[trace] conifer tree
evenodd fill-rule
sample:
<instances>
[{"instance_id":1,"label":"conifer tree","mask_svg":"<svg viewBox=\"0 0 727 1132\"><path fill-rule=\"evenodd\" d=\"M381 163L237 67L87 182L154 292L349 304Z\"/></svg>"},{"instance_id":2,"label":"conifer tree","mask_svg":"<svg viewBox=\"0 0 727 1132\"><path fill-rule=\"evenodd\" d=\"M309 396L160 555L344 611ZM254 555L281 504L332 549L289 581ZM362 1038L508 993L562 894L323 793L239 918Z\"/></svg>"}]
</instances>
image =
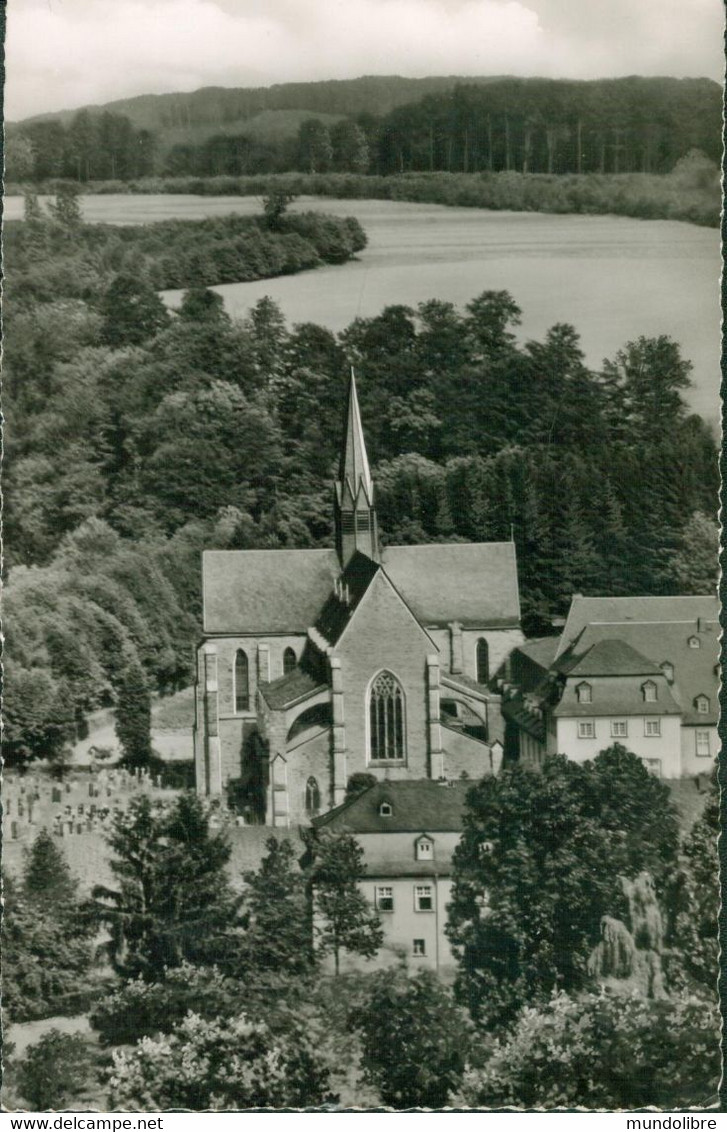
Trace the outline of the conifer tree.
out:
<instances>
[{"instance_id":1,"label":"conifer tree","mask_svg":"<svg viewBox=\"0 0 727 1132\"><path fill-rule=\"evenodd\" d=\"M267 853L257 870L244 873L245 889L243 897L244 918L247 926L244 939L245 952L251 966L259 969L277 971L289 974L302 974L309 970L313 959L310 913L306 879L297 862L294 850L290 842L271 837L266 842Z\"/></svg>"},{"instance_id":2,"label":"conifer tree","mask_svg":"<svg viewBox=\"0 0 727 1132\"><path fill-rule=\"evenodd\" d=\"M170 809L153 805L148 795L133 798L127 810L117 815L108 841L115 855L110 866L119 886L115 889L97 885L93 893L96 918L109 926L113 934L112 960L116 969L125 977L163 978L166 967L176 967L186 960L197 963L213 963L225 954L225 936L233 921L235 905L225 871L231 850L223 833L211 833L209 818L199 798L192 794L182 794Z\"/></svg>"},{"instance_id":3,"label":"conifer tree","mask_svg":"<svg viewBox=\"0 0 727 1132\"><path fill-rule=\"evenodd\" d=\"M365 874L362 848L350 834L325 835L312 842L313 861L310 876L313 895L314 930L317 950L320 955L333 954L336 976L340 971L340 953L346 951L369 958L374 956L383 942L383 933L378 917L358 887L358 882Z\"/></svg>"},{"instance_id":4,"label":"conifer tree","mask_svg":"<svg viewBox=\"0 0 727 1132\"><path fill-rule=\"evenodd\" d=\"M130 662L123 671L118 688L115 729L123 752L124 759L131 767L142 767L148 765L152 757L151 736L151 699L146 679L138 662Z\"/></svg>"},{"instance_id":5,"label":"conifer tree","mask_svg":"<svg viewBox=\"0 0 727 1132\"><path fill-rule=\"evenodd\" d=\"M57 846L45 827L39 832L27 853L23 876L23 894L29 902L39 905L46 910L52 909L64 913L70 912L74 904L78 885L72 876L64 854Z\"/></svg>"}]
</instances>

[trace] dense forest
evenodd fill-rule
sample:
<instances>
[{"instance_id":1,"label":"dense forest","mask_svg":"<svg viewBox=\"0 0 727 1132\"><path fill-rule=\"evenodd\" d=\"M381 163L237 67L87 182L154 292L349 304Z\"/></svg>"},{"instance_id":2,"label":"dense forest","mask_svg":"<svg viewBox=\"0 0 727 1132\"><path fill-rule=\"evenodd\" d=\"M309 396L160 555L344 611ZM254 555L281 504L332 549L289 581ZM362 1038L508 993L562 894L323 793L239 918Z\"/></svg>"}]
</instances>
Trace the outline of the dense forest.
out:
<instances>
[{"instance_id":1,"label":"dense forest","mask_svg":"<svg viewBox=\"0 0 727 1132\"><path fill-rule=\"evenodd\" d=\"M153 261L169 245L148 229L142 239L81 224L70 197L59 196L52 216L32 212L28 222L7 225L5 382L6 442L6 752L11 759L58 752L90 709L115 702L122 671L141 663L151 685L164 692L188 683L200 607L200 553L203 549L331 545L331 485L339 446L348 367L355 364L385 541L516 540L525 627L539 633L565 611L573 591L602 594L700 592L713 586L716 534L713 518L718 483L715 443L702 419L689 414L683 396L691 365L668 337L632 341L595 371L586 368L575 328L555 325L542 340L518 344L514 332L521 315L513 296L486 291L461 310L435 299L414 309L393 305L372 319L356 319L340 336L312 323L288 328L275 303L263 298L243 321L230 320L215 292L191 285L178 315L167 312L152 285ZM238 278L246 278L250 266L239 252Z\"/></svg>"},{"instance_id":2,"label":"dense forest","mask_svg":"<svg viewBox=\"0 0 727 1132\"><path fill-rule=\"evenodd\" d=\"M84 109L71 116L51 116L20 123L9 131L8 180L41 180L65 175L81 181L134 179L151 173L203 176L291 171L340 171L388 174L412 171L558 173L666 173L691 149L698 148L717 164L721 156L721 94L719 85L707 79L631 78L587 81L499 78L478 81L377 79L288 85L263 91L218 90L126 100L100 112Z\"/></svg>"}]
</instances>

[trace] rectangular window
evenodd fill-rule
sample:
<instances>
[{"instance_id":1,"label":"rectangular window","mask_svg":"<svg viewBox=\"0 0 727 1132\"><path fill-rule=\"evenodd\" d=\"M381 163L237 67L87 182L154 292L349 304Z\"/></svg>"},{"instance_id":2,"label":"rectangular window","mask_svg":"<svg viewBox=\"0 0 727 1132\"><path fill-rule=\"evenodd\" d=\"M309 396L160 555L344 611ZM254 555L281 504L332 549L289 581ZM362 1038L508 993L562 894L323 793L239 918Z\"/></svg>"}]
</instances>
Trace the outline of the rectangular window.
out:
<instances>
[{"instance_id":1,"label":"rectangular window","mask_svg":"<svg viewBox=\"0 0 727 1132\"><path fill-rule=\"evenodd\" d=\"M627 737L628 733L627 721L611 721L611 736L617 738Z\"/></svg>"},{"instance_id":2,"label":"rectangular window","mask_svg":"<svg viewBox=\"0 0 727 1132\"><path fill-rule=\"evenodd\" d=\"M661 760L657 758L644 758L643 761L648 771L657 777L661 777Z\"/></svg>"},{"instance_id":3,"label":"rectangular window","mask_svg":"<svg viewBox=\"0 0 727 1132\"><path fill-rule=\"evenodd\" d=\"M414 890L415 902L415 911L432 911L434 908L433 890L431 885L417 885Z\"/></svg>"},{"instance_id":4,"label":"rectangular window","mask_svg":"<svg viewBox=\"0 0 727 1132\"><path fill-rule=\"evenodd\" d=\"M375 890L375 902L377 910L383 912L390 912L394 910L393 887L389 886L378 886Z\"/></svg>"},{"instance_id":5,"label":"rectangular window","mask_svg":"<svg viewBox=\"0 0 727 1132\"><path fill-rule=\"evenodd\" d=\"M709 757L711 753L710 746L710 734L708 730L702 730L698 729L695 736L696 746L696 756L702 756Z\"/></svg>"},{"instance_id":6,"label":"rectangular window","mask_svg":"<svg viewBox=\"0 0 727 1132\"><path fill-rule=\"evenodd\" d=\"M414 939L413 941L412 952L414 956L426 956L426 947L424 939Z\"/></svg>"},{"instance_id":7,"label":"rectangular window","mask_svg":"<svg viewBox=\"0 0 727 1132\"><path fill-rule=\"evenodd\" d=\"M644 722L644 733L646 737L657 737L661 735L661 723L660 719L646 719Z\"/></svg>"},{"instance_id":8,"label":"rectangular window","mask_svg":"<svg viewBox=\"0 0 727 1132\"><path fill-rule=\"evenodd\" d=\"M578 722L578 738L595 738L595 725L593 720L583 720Z\"/></svg>"}]
</instances>

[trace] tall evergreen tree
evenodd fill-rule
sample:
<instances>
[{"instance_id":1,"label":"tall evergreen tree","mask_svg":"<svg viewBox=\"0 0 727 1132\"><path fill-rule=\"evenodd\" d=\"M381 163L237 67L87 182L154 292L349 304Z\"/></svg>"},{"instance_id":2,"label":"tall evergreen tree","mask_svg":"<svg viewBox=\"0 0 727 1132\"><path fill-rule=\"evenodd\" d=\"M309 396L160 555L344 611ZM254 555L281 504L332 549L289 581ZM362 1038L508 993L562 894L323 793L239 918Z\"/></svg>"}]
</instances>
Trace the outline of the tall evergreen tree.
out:
<instances>
[{"instance_id":1,"label":"tall evergreen tree","mask_svg":"<svg viewBox=\"0 0 727 1132\"><path fill-rule=\"evenodd\" d=\"M112 960L117 971L126 977L142 976L152 981L163 979L166 967L176 967L186 960L197 963L212 963L226 954L225 937L233 922L235 904L225 872L231 851L223 832L213 833L202 801L192 794L182 794L170 808L155 807L147 795L133 798L127 810L117 815L108 841L114 854L110 867L119 884L117 889L97 885L93 893L95 915L99 921L108 925L112 932Z\"/></svg>"},{"instance_id":2,"label":"tall evergreen tree","mask_svg":"<svg viewBox=\"0 0 727 1132\"><path fill-rule=\"evenodd\" d=\"M260 969L300 975L309 971L313 961L312 944L312 929L306 878L300 868L290 842L271 837L266 842L267 853L257 870L244 872L243 919L246 925L244 947L250 966Z\"/></svg>"},{"instance_id":3,"label":"tall evergreen tree","mask_svg":"<svg viewBox=\"0 0 727 1132\"><path fill-rule=\"evenodd\" d=\"M340 971L340 957L343 950L369 958L374 956L383 942L383 933L378 917L358 887L358 881L364 876L363 850L353 837L346 833L333 836L327 834L310 842L313 859L310 871L310 879L313 895L314 928L316 948L320 955L333 954L336 976Z\"/></svg>"},{"instance_id":4,"label":"tall evergreen tree","mask_svg":"<svg viewBox=\"0 0 727 1132\"><path fill-rule=\"evenodd\" d=\"M151 699L147 680L141 666L136 662L131 662L126 667L119 678L115 716L115 730L122 749L124 759L129 766L140 767L148 765L152 757L151 736Z\"/></svg>"},{"instance_id":5,"label":"tall evergreen tree","mask_svg":"<svg viewBox=\"0 0 727 1132\"><path fill-rule=\"evenodd\" d=\"M69 914L74 906L78 884L72 876L64 855L46 829L42 828L39 832L27 853L23 873L23 894L29 902L40 906L46 910L52 909L62 914Z\"/></svg>"}]
</instances>

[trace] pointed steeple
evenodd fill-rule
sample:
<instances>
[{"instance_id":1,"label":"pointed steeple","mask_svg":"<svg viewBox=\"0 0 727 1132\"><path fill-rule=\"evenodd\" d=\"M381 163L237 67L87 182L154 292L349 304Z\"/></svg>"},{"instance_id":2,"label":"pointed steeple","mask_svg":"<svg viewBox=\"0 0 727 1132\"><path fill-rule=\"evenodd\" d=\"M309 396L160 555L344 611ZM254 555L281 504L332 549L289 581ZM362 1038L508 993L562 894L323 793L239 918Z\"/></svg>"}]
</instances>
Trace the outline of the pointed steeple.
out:
<instances>
[{"instance_id":1,"label":"pointed steeple","mask_svg":"<svg viewBox=\"0 0 727 1132\"><path fill-rule=\"evenodd\" d=\"M347 481L355 497L360 483L363 487L369 502L373 502L373 489L363 433L354 370L351 366L346 423L345 439L340 461L339 477L342 484Z\"/></svg>"},{"instance_id":2,"label":"pointed steeple","mask_svg":"<svg viewBox=\"0 0 727 1132\"><path fill-rule=\"evenodd\" d=\"M374 501L374 490L367 456L356 387L355 374L352 366L346 417L346 428L339 468L339 479L336 484L335 507L336 544L341 563L344 567L357 549L374 560L378 560L378 536Z\"/></svg>"}]
</instances>

